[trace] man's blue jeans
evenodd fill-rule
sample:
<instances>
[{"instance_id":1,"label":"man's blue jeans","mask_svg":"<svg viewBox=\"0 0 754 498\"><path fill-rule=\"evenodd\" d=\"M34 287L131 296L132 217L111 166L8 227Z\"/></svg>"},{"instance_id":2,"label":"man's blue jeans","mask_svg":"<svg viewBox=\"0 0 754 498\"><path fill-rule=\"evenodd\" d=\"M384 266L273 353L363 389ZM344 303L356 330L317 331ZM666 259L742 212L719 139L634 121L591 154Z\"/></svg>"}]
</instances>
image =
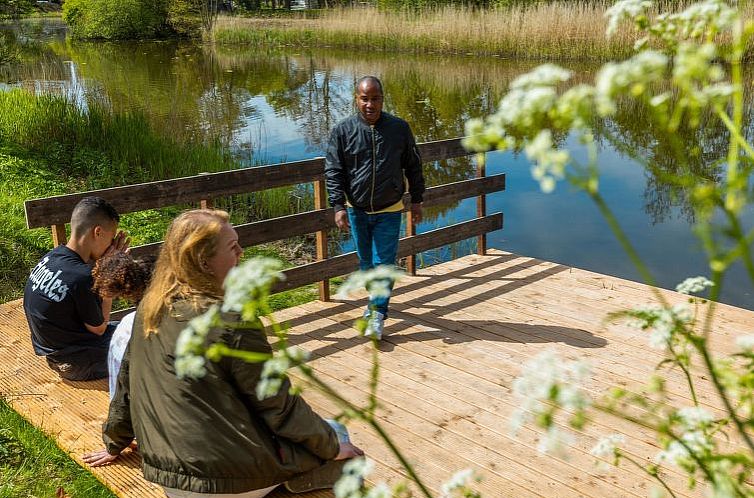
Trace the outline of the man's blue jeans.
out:
<instances>
[{"instance_id":1,"label":"man's blue jeans","mask_svg":"<svg viewBox=\"0 0 754 498\"><path fill-rule=\"evenodd\" d=\"M354 242L359 259L360 270L368 270L381 265L395 265L401 224L402 212L397 212L370 214L363 210L349 206L348 211L348 217ZM387 316L388 311L389 297L380 297L374 299L370 298L369 309L377 311ZM393 283L391 280L390 286L391 290Z\"/></svg>"}]
</instances>

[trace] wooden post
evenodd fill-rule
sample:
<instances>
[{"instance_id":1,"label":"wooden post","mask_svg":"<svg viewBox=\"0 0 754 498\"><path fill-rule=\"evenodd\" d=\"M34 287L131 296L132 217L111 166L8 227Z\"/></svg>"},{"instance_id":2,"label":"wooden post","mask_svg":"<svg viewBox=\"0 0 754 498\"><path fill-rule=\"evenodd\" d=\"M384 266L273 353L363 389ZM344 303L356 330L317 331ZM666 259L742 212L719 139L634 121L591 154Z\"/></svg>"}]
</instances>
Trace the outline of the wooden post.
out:
<instances>
[{"instance_id":1,"label":"wooden post","mask_svg":"<svg viewBox=\"0 0 754 498\"><path fill-rule=\"evenodd\" d=\"M201 209L210 209L214 208L212 199L201 199L200 201L200 205Z\"/></svg>"},{"instance_id":2,"label":"wooden post","mask_svg":"<svg viewBox=\"0 0 754 498\"><path fill-rule=\"evenodd\" d=\"M328 258L328 253L327 230L321 230L316 232L316 257L318 261L324 260ZM326 209L326 197L325 184L324 180L317 180L313 182L314 190L314 205L315 209ZM325 302L330 301L330 297L329 278L319 282L319 294L320 300Z\"/></svg>"},{"instance_id":3,"label":"wooden post","mask_svg":"<svg viewBox=\"0 0 754 498\"><path fill-rule=\"evenodd\" d=\"M412 214L410 208L406 213L406 236L412 236L416 235L416 228L413 221ZM408 275L415 276L416 274L416 255L413 254L406 257L406 270Z\"/></svg>"},{"instance_id":4,"label":"wooden post","mask_svg":"<svg viewBox=\"0 0 754 498\"><path fill-rule=\"evenodd\" d=\"M66 233L65 224L60 225L51 225L53 243L53 247L58 247L56 246L62 245L66 243Z\"/></svg>"},{"instance_id":5,"label":"wooden post","mask_svg":"<svg viewBox=\"0 0 754 498\"><path fill-rule=\"evenodd\" d=\"M476 177L478 178L482 178L486 176L486 153L480 153L475 157L477 158ZM477 217L480 218L486 216L486 195L482 194L477 197ZM477 237L477 253L480 255L485 255L487 246L486 238L486 234L484 233Z\"/></svg>"}]
</instances>

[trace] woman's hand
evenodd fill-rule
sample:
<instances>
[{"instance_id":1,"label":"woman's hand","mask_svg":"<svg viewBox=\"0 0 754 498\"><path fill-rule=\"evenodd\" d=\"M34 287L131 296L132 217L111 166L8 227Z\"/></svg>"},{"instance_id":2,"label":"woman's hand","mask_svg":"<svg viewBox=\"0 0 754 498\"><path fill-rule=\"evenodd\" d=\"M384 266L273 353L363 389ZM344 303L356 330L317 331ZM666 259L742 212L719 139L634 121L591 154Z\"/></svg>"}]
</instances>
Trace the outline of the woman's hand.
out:
<instances>
[{"instance_id":1,"label":"woman's hand","mask_svg":"<svg viewBox=\"0 0 754 498\"><path fill-rule=\"evenodd\" d=\"M338 454L335 458L335 460L340 460L357 457L358 456L364 456L364 451L349 442L341 443L340 445L340 449Z\"/></svg>"},{"instance_id":2,"label":"woman's hand","mask_svg":"<svg viewBox=\"0 0 754 498\"><path fill-rule=\"evenodd\" d=\"M121 455L112 455L108 453L106 449L102 449L97 451L91 452L83 455L82 458L84 462L92 467L96 467L110 464L112 462L117 459Z\"/></svg>"}]
</instances>

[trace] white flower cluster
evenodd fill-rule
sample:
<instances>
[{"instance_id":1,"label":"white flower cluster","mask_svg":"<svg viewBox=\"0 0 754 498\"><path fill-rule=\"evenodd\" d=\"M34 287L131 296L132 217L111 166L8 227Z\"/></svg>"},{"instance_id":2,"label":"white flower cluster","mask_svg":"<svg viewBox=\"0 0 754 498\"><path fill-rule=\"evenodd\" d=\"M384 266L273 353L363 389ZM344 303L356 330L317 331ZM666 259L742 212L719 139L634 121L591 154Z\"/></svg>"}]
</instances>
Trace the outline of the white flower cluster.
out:
<instances>
[{"instance_id":1,"label":"white flower cluster","mask_svg":"<svg viewBox=\"0 0 754 498\"><path fill-rule=\"evenodd\" d=\"M332 488L336 498L366 498L363 488L363 484L364 478L370 474L374 468L374 462L366 457L360 457L349 460L344 466L343 472L340 478ZM368 498L376 498L381 495L375 494Z\"/></svg>"},{"instance_id":2,"label":"white flower cluster","mask_svg":"<svg viewBox=\"0 0 754 498\"><path fill-rule=\"evenodd\" d=\"M457 472L447 481L441 485L441 493L440 498L451 498L458 493L463 493L468 487L470 482L475 476L473 469L467 468Z\"/></svg>"},{"instance_id":3,"label":"white flower cluster","mask_svg":"<svg viewBox=\"0 0 754 498\"><path fill-rule=\"evenodd\" d=\"M600 439L590 452L593 456L601 458L614 458L619 445L625 444L626 440L625 436L621 434L611 434Z\"/></svg>"},{"instance_id":4,"label":"white flower cluster","mask_svg":"<svg viewBox=\"0 0 754 498\"><path fill-rule=\"evenodd\" d=\"M604 117L613 114L616 110L615 97L627 93L638 95L644 92L649 84L661 81L665 78L665 74L669 63L669 58L660 52L649 50L645 50L622 62L605 64L600 70L595 81L597 112Z\"/></svg>"},{"instance_id":5,"label":"white flower cluster","mask_svg":"<svg viewBox=\"0 0 754 498\"><path fill-rule=\"evenodd\" d=\"M640 16L646 16L648 9L652 6L652 2L645 0L623 0L616 3L606 10L605 15L608 21L607 33L608 37L613 35L617 29L619 24L624 20L633 20Z\"/></svg>"},{"instance_id":6,"label":"white flower cluster","mask_svg":"<svg viewBox=\"0 0 754 498\"><path fill-rule=\"evenodd\" d=\"M218 323L220 309L218 305L212 305L205 313L194 318L189 322L186 328L181 331L177 340L175 350L176 358L174 364L177 378L190 378L197 379L203 377L206 373L204 352L205 352L205 342L210 329Z\"/></svg>"},{"instance_id":7,"label":"white flower cluster","mask_svg":"<svg viewBox=\"0 0 754 498\"><path fill-rule=\"evenodd\" d=\"M249 310L249 305L257 302L268 294L273 283L284 279L284 275L280 270L282 266L281 262L273 258L255 257L230 270L224 282L225 295L222 307L222 312L244 312L243 318L248 321L252 321L258 318L257 313L257 308L251 305L251 313L246 313L244 309Z\"/></svg>"},{"instance_id":8,"label":"white flower cluster","mask_svg":"<svg viewBox=\"0 0 754 498\"><path fill-rule=\"evenodd\" d=\"M296 346L292 346L282 350L276 351L271 359L267 360L264 364L261 375L256 387L256 395L261 400L277 395L286 376L286 372L292 367L307 362L310 356L309 352Z\"/></svg>"},{"instance_id":9,"label":"white flower cluster","mask_svg":"<svg viewBox=\"0 0 754 498\"><path fill-rule=\"evenodd\" d=\"M564 361L551 349L541 353L524 365L521 375L513 381L512 389L518 401L518 410L514 413L510 422L511 428L514 433L525 423L540 414L545 413L555 405L575 412L582 411L592 403L582 385L590 377L590 367L586 362ZM540 450L561 451L569 442L567 435L550 426L545 439L541 443Z\"/></svg>"},{"instance_id":10,"label":"white flower cluster","mask_svg":"<svg viewBox=\"0 0 754 498\"><path fill-rule=\"evenodd\" d=\"M663 39L670 42L680 39L710 39L717 34L730 29L739 18L738 12L721 0L708 0L690 6L682 12L674 14L661 14L654 20L654 31Z\"/></svg>"},{"instance_id":11,"label":"white flower cluster","mask_svg":"<svg viewBox=\"0 0 754 498\"><path fill-rule=\"evenodd\" d=\"M344 300L349 298L354 294L363 289L367 289L371 298L386 297L390 295L392 282L397 281L406 274L392 265L381 265L373 269L365 271L359 271L351 274L348 278L339 288L337 292L333 297Z\"/></svg>"},{"instance_id":12,"label":"white flower cluster","mask_svg":"<svg viewBox=\"0 0 754 498\"><path fill-rule=\"evenodd\" d=\"M676 304L670 308L666 308L658 306L647 306L638 308L632 311L631 315L634 319L628 325L645 330L651 328L648 340L649 346L654 349L666 349L672 342L677 328L691 322L693 316L689 307L684 304Z\"/></svg>"},{"instance_id":13,"label":"white flower cluster","mask_svg":"<svg viewBox=\"0 0 754 498\"><path fill-rule=\"evenodd\" d=\"M546 454L551 454L563 459L567 459L567 448L576 442L573 435L560 429L556 426L552 425L547 430L545 434L540 440L537 448L539 453Z\"/></svg>"},{"instance_id":14,"label":"white flower cluster","mask_svg":"<svg viewBox=\"0 0 754 498\"><path fill-rule=\"evenodd\" d=\"M754 334L747 335L739 336L736 339L736 344L739 349L745 352L754 352Z\"/></svg>"},{"instance_id":15,"label":"white flower cluster","mask_svg":"<svg viewBox=\"0 0 754 498\"><path fill-rule=\"evenodd\" d=\"M550 130L546 129L539 132L537 136L526 145L525 152L528 158L534 162L531 169L533 178L540 183L540 189L545 193L550 193L554 190L556 181L562 179L565 173L565 169L571 158L568 151L555 149L553 146L552 136Z\"/></svg>"},{"instance_id":16,"label":"white flower cluster","mask_svg":"<svg viewBox=\"0 0 754 498\"><path fill-rule=\"evenodd\" d=\"M687 278L676 286L676 291L683 294L689 294L701 292L705 289L714 285L714 283L705 277L701 276Z\"/></svg>"},{"instance_id":17,"label":"white flower cluster","mask_svg":"<svg viewBox=\"0 0 754 498\"><path fill-rule=\"evenodd\" d=\"M702 408L696 406L683 408L676 411L673 417L677 422L683 433L677 440L670 441L664 450L659 453L655 459L658 463L669 462L678 465L685 463L692 453L699 456L712 450L714 446L708 430L714 421L712 414Z\"/></svg>"}]
</instances>

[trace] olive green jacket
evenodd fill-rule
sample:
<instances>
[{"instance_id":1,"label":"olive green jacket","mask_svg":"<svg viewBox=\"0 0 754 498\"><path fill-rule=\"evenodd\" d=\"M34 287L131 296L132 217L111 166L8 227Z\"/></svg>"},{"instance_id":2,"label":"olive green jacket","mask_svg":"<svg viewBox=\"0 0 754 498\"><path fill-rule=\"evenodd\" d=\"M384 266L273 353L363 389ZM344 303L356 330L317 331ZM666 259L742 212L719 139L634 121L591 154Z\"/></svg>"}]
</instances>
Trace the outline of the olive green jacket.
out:
<instances>
[{"instance_id":1,"label":"olive green jacket","mask_svg":"<svg viewBox=\"0 0 754 498\"><path fill-rule=\"evenodd\" d=\"M276 396L260 401L254 393L263 365L226 357L217 362L206 361L207 374L199 380L177 378L174 366L176 340L189 321L200 314L188 301L177 301L163 317L157 333L145 338L139 309L136 315L132 336L122 362L115 396L111 403L108 418L103 427L103 439L109 453L118 454L136 438L143 461L145 479L163 486L201 493L240 493L284 482L296 474L316 468L337 455L339 448L337 436L328 424L312 410L301 397L289 394L290 383L286 380ZM209 332L207 343L221 342L242 350L271 353L271 348L261 328L226 329L216 328ZM235 317L224 315L226 321Z\"/></svg>"}]
</instances>

